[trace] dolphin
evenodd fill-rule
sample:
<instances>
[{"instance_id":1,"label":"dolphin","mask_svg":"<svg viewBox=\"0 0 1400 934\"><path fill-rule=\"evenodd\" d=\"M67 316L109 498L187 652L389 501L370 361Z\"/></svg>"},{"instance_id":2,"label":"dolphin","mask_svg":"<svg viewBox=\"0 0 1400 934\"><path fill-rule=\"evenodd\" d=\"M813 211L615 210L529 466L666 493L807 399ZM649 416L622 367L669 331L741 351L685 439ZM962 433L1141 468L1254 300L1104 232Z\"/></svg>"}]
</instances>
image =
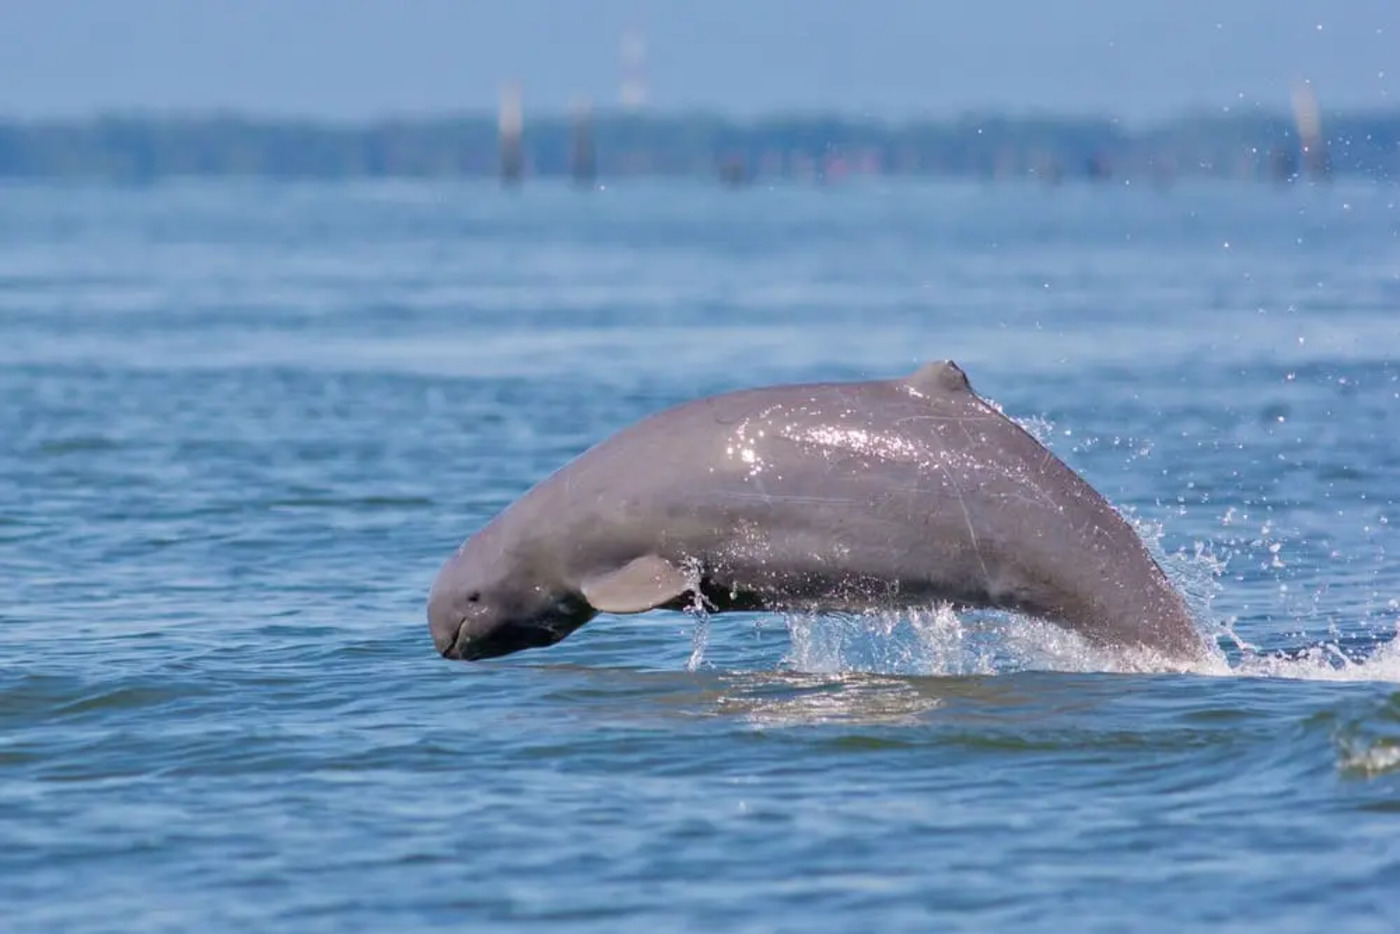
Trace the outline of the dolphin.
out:
<instances>
[{"instance_id":1,"label":"dolphin","mask_svg":"<svg viewBox=\"0 0 1400 934\"><path fill-rule=\"evenodd\" d=\"M469 538L441 569L430 590L426 613L435 647L447 659L478 660L557 643L600 612L631 614L657 609L848 612L950 605L1014 611L1057 623L1101 647L1149 652L1164 665L1190 666L1206 658L1204 642L1183 599L1126 520L1070 467L975 392L956 363L939 361L900 379L771 386L698 399L649 416L591 447L528 491Z\"/></svg>"}]
</instances>

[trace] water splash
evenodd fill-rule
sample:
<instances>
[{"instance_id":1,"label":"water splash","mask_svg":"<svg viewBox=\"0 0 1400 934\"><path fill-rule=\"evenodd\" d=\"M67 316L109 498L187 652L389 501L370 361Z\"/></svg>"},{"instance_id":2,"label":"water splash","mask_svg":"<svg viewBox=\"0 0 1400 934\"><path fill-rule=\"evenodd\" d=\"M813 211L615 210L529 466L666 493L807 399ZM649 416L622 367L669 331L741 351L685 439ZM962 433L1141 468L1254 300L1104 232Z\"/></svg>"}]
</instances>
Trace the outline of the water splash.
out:
<instances>
[{"instance_id":1,"label":"water splash","mask_svg":"<svg viewBox=\"0 0 1400 934\"><path fill-rule=\"evenodd\" d=\"M784 617L792 644L782 663L791 670L828 674L855 672L904 675L945 674L991 674L998 670L986 640L977 638L972 629L947 606L925 611L871 611L860 614L792 614Z\"/></svg>"},{"instance_id":2,"label":"water splash","mask_svg":"<svg viewBox=\"0 0 1400 934\"><path fill-rule=\"evenodd\" d=\"M704 663L705 654L709 643L711 612L714 608L703 595L701 584L702 571L698 561L688 560L683 566L693 598L690 606L684 611L695 619L695 624L692 633L692 647L685 669L690 672L698 671Z\"/></svg>"},{"instance_id":3,"label":"water splash","mask_svg":"<svg viewBox=\"0 0 1400 934\"><path fill-rule=\"evenodd\" d=\"M784 663L797 671L833 673L861 672L910 675L985 675L1031 670L1078 672L1182 672L1180 663L1147 650L1114 650L1092 644L1079 635L1053 623L1016 613L982 610L960 614L947 605L927 610L876 610L854 615L790 615L785 617L792 644ZM1125 515L1153 556L1183 594L1209 646L1232 635L1228 622L1214 618L1210 605L1220 590L1219 581L1225 564L1206 543L1197 543L1193 550L1166 554L1162 548L1163 524ZM1222 674L1231 671L1224 652L1216 647L1194 673ZM1048 424L1032 418L1031 427L1046 432Z\"/></svg>"},{"instance_id":4,"label":"water splash","mask_svg":"<svg viewBox=\"0 0 1400 934\"><path fill-rule=\"evenodd\" d=\"M1222 582L1233 550L1210 541L1196 541L1190 550L1181 549L1169 554L1161 547L1166 525L1161 522L1123 513L1152 555L1185 598L1192 613L1208 641L1233 647L1232 653L1216 652L1206 663L1192 669L1192 673L1211 676L1239 676L1304 680L1400 682L1400 619L1396 620L1394 632L1344 640L1341 636L1292 650L1267 650L1248 641L1237 632L1234 619L1215 615L1212 605L1223 589ZM1281 540L1269 540L1270 528L1266 522L1257 545L1267 545L1270 560L1280 566Z\"/></svg>"},{"instance_id":5,"label":"water splash","mask_svg":"<svg viewBox=\"0 0 1400 934\"><path fill-rule=\"evenodd\" d=\"M1166 552L1162 543L1165 533L1165 524L1159 520L1147 520L1136 516L1124 514L1125 518L1144 543L1153 558L1184 597L1190 610L1199 623L1227 632L1231 621L1214 619L1212 606L1222 589L1221 581L1229 559L1225 556L1218 554L1212 542L1199 540L1193 543L1190 550L1183 548L1171 553Z\"/></svg>"},{"instance_id":6,"label":"water splash","mask_svg":"<svg viewBox=\"0 0 1400 934\"><path fill-rule=\"evenodd\" d=\"M1251 647L1243 649L1227 673L1236 676L1336 682L1381 682L1400 683L1400 637L1400 627L1394 635L1357 640L1345 647L1338 641L1327 641L1290 651L1268 651Z\"/></svg>"},{"instance_id":7,"label":"water splash","mask_svg":"<svg viewBox=\"0 0 1400 934\"><path fill-rule=\"evenodd\" d=\"M1052 623L1012 613L981 611L959 614L947 605L928 610L874 610L861 614L823 615L790 615L785 617L791 643L782 665L794 671L826 674L869 673L885 675L940 676L990 675L1029 670L1077 672L1114 672L1179 670L1179 666L1151 653L1117 652L1094 646L1077 634Z\"/></svg>"},{"instance_id":8,"label":"water splash","mask_svg":"<svg viewBox=\"0 0 1400 934\"><path fill-rule=\"evenodd\" d=\"M693 610L689 611L695 618L695 624L692 633L692 648L686 664L686 671L694 672L700 669L704 662L705 653L709 643L710 625L710 615L702 606Z\"/></svg>"},{"instance_id":9,"label":"water splash","mask_svg":"<svg viewBox=\"0 0 1400 934\"><path fill-rule=\"evenodd\" d=\"M1000 405L987 400L996 411L1015 423L1034 438L1038 443L1047 448L1051 448L1054 443L1054 424L1049 420L1039 415L1013 416L1006 413Z\"/></svg>"},{"instance_id":10,"label":"water splash","mask_svg":"<svg viewBox=\"0 0 1400 934\"><path fill-rule=\"evenodd\" d=\"M1345 648L1335 643L1323 643L1288 652L1235 647L1230 653L1216 646L1200 663L1184 668L1177 662L1148 651L1117 650L1091 644L1079 635L1055 624L1018 614L982 611L962 615L947 606L922 611L872 611L864 614L784 616L791 643L781 665L789 671L831 675L864 674L914 676L993 675L1032 670L1083 673L1180 673L1211 677L1239 677L1348 682L1400 682L1400 638L1365 639Z\"/></svg>"}]
</instances>

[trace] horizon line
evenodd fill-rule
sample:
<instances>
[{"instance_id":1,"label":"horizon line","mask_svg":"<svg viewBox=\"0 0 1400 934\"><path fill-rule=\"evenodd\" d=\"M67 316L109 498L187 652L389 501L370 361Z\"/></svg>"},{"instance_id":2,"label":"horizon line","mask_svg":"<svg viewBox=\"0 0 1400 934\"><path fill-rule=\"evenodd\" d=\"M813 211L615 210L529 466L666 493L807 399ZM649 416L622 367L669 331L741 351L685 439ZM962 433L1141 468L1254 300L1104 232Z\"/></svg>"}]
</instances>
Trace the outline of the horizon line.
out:
<instances>
[{"instance_id":1,"label":"horizon line","mask_svg":"<svg viewBox=\"0 0 1400 934\"><path fill-rule=\"evenodd\" d=\"M1167 126L1184 121L1248 117L1292 120L1289 104L1267 105L1258 102L1248 105L1187 107L1159 117L1130 119L1108 111L1043 108L971 107L954 112L892 115L846 108L787 107L751 112L736 112L710 106L629 108L618 104L589 106L587 112L593 120L627 120L663 122L683 120L719 122L737 125L792 121L832 121L890 127L998 120L1014 122L1050 121L1105 124L1143 128ZM358 116L285 112L216 105L196 108L126 107L101 107L83 113L25 114L0 112L0 125L78 125L109 121L154 122L163 121L186 122L231 121L267 124L295 124L349 127L457 121L497 121L498 110L485 106L392 111ZM1327 119L1400 117L1400 104L1332 108L1324 111ZM573 123L579 118L577 109L567 106L525 110L525 123Z\"/></svg>"}]
</instances>

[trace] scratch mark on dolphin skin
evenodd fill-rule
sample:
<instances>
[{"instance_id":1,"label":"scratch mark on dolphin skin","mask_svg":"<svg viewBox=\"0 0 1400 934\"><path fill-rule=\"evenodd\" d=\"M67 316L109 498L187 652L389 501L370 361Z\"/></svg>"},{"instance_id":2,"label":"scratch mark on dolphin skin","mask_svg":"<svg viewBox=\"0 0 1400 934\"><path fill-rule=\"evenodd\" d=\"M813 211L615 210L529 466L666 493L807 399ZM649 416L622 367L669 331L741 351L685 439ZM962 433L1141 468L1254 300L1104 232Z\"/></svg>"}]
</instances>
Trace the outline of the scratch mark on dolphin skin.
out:
<instances>
[{"instance_id":1,"label":"scratch mark on dolphin skin","mask_svg":"<svg viewBox=\"0 0 1400 934\"><path fill-rule=\"evenodd\" d=\"M966 523L972 545L985 579L990 583L991 576L984 559L971 517L966 502L964 493L945 463L938 461L937 465L942 471L958 497L958 502Z\"/></svg>"},{"instance_id":2,"label":"scratch mark on dolphin skin","mask_svg":"<svg viewBox=\"0 0 1400 934\"><path fill-rule=\"evenodd\" d=\"M725 499L751 502L774 503L787 503L822 506L827 505L865 506L865 501L847 497L827 497L796 494L789 494L771 493L767 494L740 492L725 493Z\"/></svg>"},{"instance_id":3,"label":"scratch mark on dolphin skin","mask_svg":"<svg viewBox=\"0 0 1400 934\"><path fill-rule=\"evenodd\" d=\"M910 422L928 421L940 423L959 423L988 421L997 418L994 414L982 415L941 415L925 414L906 416L895 420L894 425L901 426Z\"/></svg>"},{"instance_id":4,"label":"scratch mark on dolphin skin","mask_svg":"<svg viewBox=\"0 0 1400 934\"><path fill-rule=\"evenodd\" d=\"M958 419L957 424L968 441L970 447L975 449L977 446L977 442L973 437L971 431L967 428L967 419Z\"/></svg>"},{"instance_id":5,"label":"scratch mark on dolphin skin","mask_svg":"<svg viewBox=\"0 0 1400 934\"><path fill-rule=\"evenodd\" d=\"M994 472L1011 486L1012 491L1001 495L1005 498L1014 498L1023 502L1053 508L1059 508L1054 497L1041 488L1029 472L1023 468L1010 469L992 464L982 464L983 468ZM985 482L982 487L984 493L994 496Z\"/></svg>"}]
</instances>

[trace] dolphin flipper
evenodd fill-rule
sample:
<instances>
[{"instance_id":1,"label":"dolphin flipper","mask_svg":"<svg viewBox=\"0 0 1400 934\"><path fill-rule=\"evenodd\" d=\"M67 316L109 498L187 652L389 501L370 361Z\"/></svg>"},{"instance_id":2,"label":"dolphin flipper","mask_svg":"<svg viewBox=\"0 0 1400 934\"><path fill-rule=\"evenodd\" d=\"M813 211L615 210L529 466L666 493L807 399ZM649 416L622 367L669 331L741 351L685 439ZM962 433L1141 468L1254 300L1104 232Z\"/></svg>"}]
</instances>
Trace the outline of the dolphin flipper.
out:
<instances>
[{"instance_id":1,"label":"dolphin flipper","mask_svg":"<svg viewBox=\"0 0 1400 934\"><path fill-rule=\"evenodd\" d=\"M590 604L600 611L623 614L638 613L656 608L671 602L691 588L691 583L683 572L670 562L658 556L649 554L633 560L618 570L591 577L582 583L583 594Z\"/></svg>"}]
</instances>

